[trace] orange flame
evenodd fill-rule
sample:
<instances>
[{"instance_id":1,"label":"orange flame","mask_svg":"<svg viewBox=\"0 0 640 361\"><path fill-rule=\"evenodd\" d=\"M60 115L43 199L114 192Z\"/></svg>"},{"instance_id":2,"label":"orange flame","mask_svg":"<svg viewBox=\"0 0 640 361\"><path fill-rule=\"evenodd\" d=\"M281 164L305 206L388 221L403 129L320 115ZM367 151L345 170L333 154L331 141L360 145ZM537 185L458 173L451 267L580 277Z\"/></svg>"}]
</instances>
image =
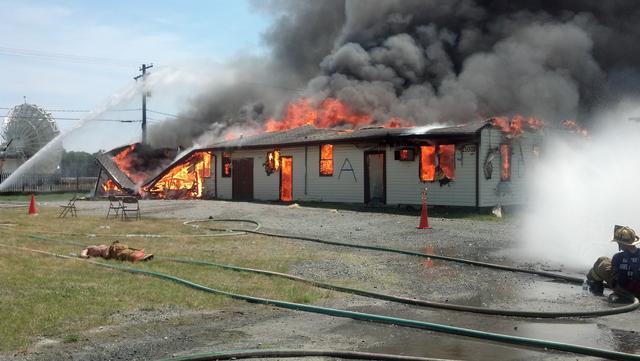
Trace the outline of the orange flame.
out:
<instances>
[{"instance_id":1,"label":"orange flame","mask_svg":"<svg viewBox=\"0 0 640 361\"><path fill-rule=\"evenodd\" d=\"M275 150L267 153L267 157L265 167L266 172L269 174L279 170L281 167L281 159L280 152L279 150Z\"/></svg>"},{"instance_id":2,"label":"orange flame","mask_svg":"<svg viewBox=\"0 0 640 361\"><path fill-rule=\"evenodd\" d=\"M136 144L132 144L111 158L117 165L119 169L129 177L134 183L139 184L146 180L149 176L147 173L134 170L134 155L130 154L136 149Z\"/></svg>"},{"instance_id":3,"label":"orange flame","mask_svg":"<svg viewBox=\"0 0 640 361\"><path fill-rule=\"evenodd\" d=\"M525 117L521 115L517 115L510 119L503 117L496 117L491 120L492 126L499 128L502 132L506 133L511 137L516 138L520 136L524 133L525 127L532 130L539 130L543 129L545 125L543 121L534 117Z\"/></svg>"},{"instance_id":4,"label":"orange flame","mask_svg":"<svg viewBox=\"0 0 640 361\"><path fill-rule=\"evenodd\" d=\"M231 175L231 168L232 164L231 153L229 152L223 152L222 157L222 176L225 177L230 177Z\"/></svg>"},{"instance_id":5,"label":"orange flame","mask_svg":"<svg viewBox=\"0 0 640 361\"><path fill-rule=\"evenodd\" d=\"M122 189L114 182L109 178L103 183L101 187L104 192L107 193L117 193L122 192Z\"/></svg>"},{"instance_id":6,"label":"orange flame","mask_svg":"<svg viewBox=\"0 0 640 361\"><path fill-rule=\"evenodd\" d=\"M212 174L210 169L212 157L211 153L207 152L196 152L184 161L176 165L166 174L159 180L150 186L146 191L155 196L161 198L201 198L203 194L204 184L204 179Z\"/></svg>"},{"instance_id":7,"label":"orange flame","mask_svg":"<svg viewBox=\"0 0 640 361\"><path fill-rule=\"evenodd\" d=\"M293 201L292 192L292 157L282 157L281 159L282 165L281 170L281 174L280 197L281 201Z\"/></svg>"},{"instance_id":8,"label":"orange flame","mask_svg":"<svg viewBox=\"0 0 640 361\"><path fill-rule=\"evenodd\" d=\"M501 181L509 181L511 178L511 146L508 144L500 144L499 148L501 156L501 170L500 174L501 178Z\"/></svg>"},{"instance_id":9,"label":"orange flame","mask_svg":"<svg viewBox=\"0 0 640 361\"><path fill-rule=\"evenodd\" d=\"M394 117L390 119L382 126L385 128L403 128L414 127L415 125L411 122L402 118Z\"/></svg>"},{"instance_id":10,"label":"orange flame","mask_svg":"<svg viewBox=\"0 0 640 361\"><path fill-rule=\"evenodd\" d=\"M283 119L277 120L272 118L267 121L264 128L267 132L287 130L307 125L311 125L317 128L331 128L346 125L352 128L356 128L374 123L374 120L370 114L365 114L356 112L340 100L332 98L327 98L321 101L318 105L314 105L309 99L303 97L288 104ZM392 118L383 125L390 128L397 127L410 127L414 125L410 122L399 118Z\"/></svg>"},{"instance_id":11,"label":"orange flame","mask_svg":"<svg viewBox=\"0 0 640 361\"><path fill-rule=\"evenodd\" d=\"M421 146L420 149L421 153L420 158L420 181L433 181L435 178L435 164L436 150L435 146Z\"/></svg>"},{"instance_id":12,"label":"orange flame","mask_svg":"<svg viewBox=\"0 0 640 361\"><path fill-rule=\"evenodd\" d=\"M439 145L439 165L445 177L449 178L451 180L455 180L455 145L451 144L452 145Z\"/></svg>"},{"instance_id":13,"label":"orange flame","mask_svg":"<svg viewBox=\"0 0 640 361\"><path fill-rule=\"evenodd\" d=\"M586 129L581 127L575 120L565 120L560 123L571 133L576 134L581 136L587 138L589 137L589 133Z\"/></svg>"},{"instance_id":14,"label":"orange flame","mask_svg":"<svg viewBox=\"0 0 640 361\"><path fill-rule=\"evenodd\" d=\"M334 170L333 167L333 144L322 144L320 150L321 155L320 158L320 175L333 175Z\"/></svg>"}]
</instances>

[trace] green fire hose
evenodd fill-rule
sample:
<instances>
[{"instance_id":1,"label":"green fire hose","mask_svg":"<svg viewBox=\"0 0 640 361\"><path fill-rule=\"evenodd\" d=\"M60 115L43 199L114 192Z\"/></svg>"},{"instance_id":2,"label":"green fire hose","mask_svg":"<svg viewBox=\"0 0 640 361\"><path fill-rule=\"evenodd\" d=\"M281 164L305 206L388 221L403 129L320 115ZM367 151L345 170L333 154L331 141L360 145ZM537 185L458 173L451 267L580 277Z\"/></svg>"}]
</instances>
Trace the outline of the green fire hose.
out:
<instances>
[{"instance_id":1,"label":"green fire hose","mask_svg":"<svg viewBox=\"0 0 640 361\"><path fill-rule=\"evenodd\" d=\"M269 358L330 357L346 359L371 360L394 361L452 361L450 360L418 357L353 351L317 350L289 350L267 349L257 349L253 350L237 350L218 352L212 352L166 358L160 359L155 361L196 361L231 360L251 358Z\"/></svg>"},{"instance_id":2,"label":"green fire hose","mask_svg":"<svg viewBox=\"0 0 640 361\"><path fill-rule=\"evenodd\" d=\"M78 261L87 262L98 266L136 274L141 274L175 282L194 289L252 303L275 306L281 308L320 314L343 318L348 318L356 320L367 321L445 333L482 339L491 341L545 349L549 349L617 360L640 360L640 355L626 353L552 341L500 334L416 320L406 319L374 314L344 310L256 297L228 292L208 287L177 277L168 274L90 260L79 259L75 257L66 256L44 251L25 248L0 243L0 246Z\"/></svg>"},{"instance_id":3,"label":"green fire hose","mask_svg":"<svg viewBox=\"0 0 640 361\"><path fill-rule=\"evenodd\" d=\"M289 274L265 270L242 267L233 265L216 263L204 260L157 256L156 260L207 266L241 272L245 272L278 277L292 280L312 285L320 288L372 298L405 304L474 313L507 316L536 318L587 317L597 317L630 312L640 307L640 303L637 299L632 303L604 309L587 311L543 311L509 310L470 306L438 302L391 295L336 285L308 279ZM61 240L32 235L31 238L47 241L50 241L84 247L85 245L77 242Z\"/></svg>"}]
</instances>

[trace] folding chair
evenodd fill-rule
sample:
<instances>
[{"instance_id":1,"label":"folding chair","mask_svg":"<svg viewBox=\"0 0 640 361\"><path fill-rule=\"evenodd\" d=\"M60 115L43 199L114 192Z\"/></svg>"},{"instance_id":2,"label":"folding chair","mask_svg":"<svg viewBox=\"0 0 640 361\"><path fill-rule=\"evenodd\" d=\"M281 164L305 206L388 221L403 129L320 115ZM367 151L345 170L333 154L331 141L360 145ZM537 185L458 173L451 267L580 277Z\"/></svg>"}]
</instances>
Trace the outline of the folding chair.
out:
<instances>
[{"instance_id":1,"label":"folding chair","mask_svg":"<svg viewBox=\"0 0 640 361\"><path fill-rule=\"evenodd\" d=\"M73 217L77 217L77 212L75 204L75 201L79 198L75 194L70 201L65 205L61 205L60 207L62 208L59 214L58 213L58 218L64 218L69 214Z\"/></svg>"},{"instance_id":2,"label":"folding chair","mask_svg":"<svg viewBox=\"0 0 640 361\"><path fill-rule=\"evenodd\" d=\"M130 212L134 214L136 221L141 219L139 203L137 198L132 196L122 197L122 220L128 220L130 216L129 217Z\"/></svg>"},{"instance_id":3,"label":"folding chair","mask_svg":"<svg viewBox=\"0 0 640 361\"><path fill-rule=\"evenodd\" d=\"M115 219L116 218L120 217L120 212L123 208L120 198L112 195L109 196L108 197L109 203L109 207L106 219L109 219L112 210L114 211L113 215Z\"/></svg>"}]
</instances>

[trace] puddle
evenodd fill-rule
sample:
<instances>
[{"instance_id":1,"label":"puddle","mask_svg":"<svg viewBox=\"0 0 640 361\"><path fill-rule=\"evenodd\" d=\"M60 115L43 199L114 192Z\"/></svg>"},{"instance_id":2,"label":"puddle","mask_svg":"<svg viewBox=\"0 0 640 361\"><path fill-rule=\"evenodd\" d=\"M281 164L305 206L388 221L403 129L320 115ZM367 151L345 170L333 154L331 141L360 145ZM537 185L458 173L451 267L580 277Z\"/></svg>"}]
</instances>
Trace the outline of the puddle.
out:
<instances>
[{"instance_id":1,"label":"puddle","mask_svg":"<svg viewBox=\"0 0 640 361\"><path fill-rule=\"evenodd\" d=\"M621 339L629 339L628 335L616 336L611 330L600 326L595 321L573 320L528 320L465 314L443 311L428 311L400 309L391 310L373 307L357 310L364 312L381 313L398 317L413 319L509 335L554 341L634 353L633 347L621 347ZM524 347L441 333L395 327L367 327L365 332L374 334L372 338L383 341L365 350L369 352L375 352L437 358L472 360L524 360L547 359L552 356L558 359L577 359L575 354Z\"/></svg>"},{"instance_id":2,"label":"puddle","mask_svg":"<svg viewBox=\"0 0 640 361\"><path fill-rule=\"evenodd\" d=\"M426 267L424 263L415 265L421 270L415 278L425 280L413 284L424 299L480 307L537 311L576 311L601 309L611 307L603 297L596 297L582 291L582 286L531 275L491 270L483 270L436 261L436 266ZM502 334L539 339L631 353L640 352L640 339L634 318L627 314L607 318L571 319L530 319L476 314L408 306L390 303L386 306L357 307L357 311L380 314ZM575 360L579 355L504 344L466 337L396 327L368 326L366 328L348 325L354 330L342 330L336 331L347 335L365 333L374 340L380 340L365 351L438 358L473 360L545 360L551 358L562 360ZM619 330L605 326L618 323Z\"/></svg>"}]
</instances>

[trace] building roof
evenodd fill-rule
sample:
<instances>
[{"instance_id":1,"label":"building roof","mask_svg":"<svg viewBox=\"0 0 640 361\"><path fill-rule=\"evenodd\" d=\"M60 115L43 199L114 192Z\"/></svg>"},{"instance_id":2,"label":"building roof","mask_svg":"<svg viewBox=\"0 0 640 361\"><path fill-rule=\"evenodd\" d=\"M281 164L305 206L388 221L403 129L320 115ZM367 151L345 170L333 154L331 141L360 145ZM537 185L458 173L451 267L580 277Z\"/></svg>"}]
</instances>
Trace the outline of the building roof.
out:
<instances>
[{"instance_id":1,"label":"building roof","mask_svg":"<svg viewBox=\"0 0 640 361\"><path fill-rule=\"evenodd\" d=\"M105 153L96 155L96 159L99 165L104 169L107 174L120 188L125 189L131 191L135 191L136 187L132 180L123 172L120 169L108 153Z\"/></svg>"},{"instance_id":2,"label":"building roof","mask_svg":"<svg viewBox=\"0 0 640 361\"><path fill-rule=\"evenodd\" d=\"M470 136L474 135L487 125L487 122L477 122L468 124L453 126L443 126L435 125L406 128L393 128L373 127L354 130L320 129L309 125L295 128L289 130L273 132L267 132L252 136L244 137L213 144L207 147L195 148L182 152L174 161L159 173L144 182L143 187L148 187L156 182L173 167L183 162L194 153L201 151L216 150L226 150L246 148L258 148L290 146L296 145L360 141L368 141L380 139L407 139Z\"/></svg>"},{"instance_id":3,"label":"building roof","mask_svg":"<svg viewBox=\"0 0 640 361\"><path fill-rule=\"evenodd\" d=\"M273 132L268 132L253 136L239 138L210 145L202 149L230 149L255 148L277 146L289 146L309 144L362 141L381 139L425 139L443 137L473 136L488 124L486 122L476 122L463 125L449 126L430 125L407 128L394 128L372 127L353 130L319 129L309 125L283 131Z\"/></svg>"}]
</instances>

